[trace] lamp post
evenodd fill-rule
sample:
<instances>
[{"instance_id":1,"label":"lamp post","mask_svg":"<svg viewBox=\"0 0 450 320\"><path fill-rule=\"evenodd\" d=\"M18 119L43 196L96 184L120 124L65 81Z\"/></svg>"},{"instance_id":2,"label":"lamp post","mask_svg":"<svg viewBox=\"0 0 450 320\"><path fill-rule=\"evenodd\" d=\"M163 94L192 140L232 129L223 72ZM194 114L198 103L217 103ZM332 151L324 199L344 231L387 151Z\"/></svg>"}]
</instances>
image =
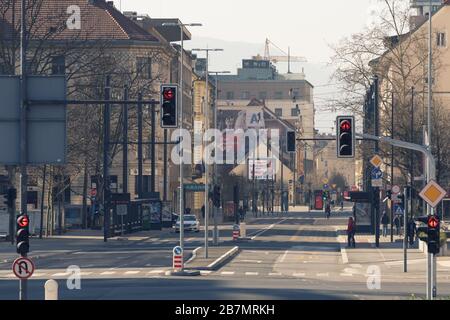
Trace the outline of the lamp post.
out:
<instances>
[{"instance_id":1,"label":"lamp post","mask_svg":"<svg viewBox=\"0 0 450 320\"><path fill-rule=\"evenodd\" d=\"M209 71L209 74L211 74L215 75L215 88L214 111L214 122L213 126L216 130L217 128L217 117L218 103L217 105L218 97L218 75L221 74L229 74L232 72L228 71ZM217 210L218 209L214 208L213 215L214 220L213 243L214 246L218 246L219 239L218 226L218 217ZM218 181L217 174L217 166L216 162L214 162L213 171L213 183L214 187L216 185ZM215 141L215 146L214 146L217 153L217 149L216 138Z\"/></svg>"},{"instance_id":2,"label":"lamp post","mask_svg":"<svg viewBox=\"0 0 450 320\"><path fill-rule=\"evenodd\" d=\"M209 180L208 182L209 176L209 171L208 160L209 159L205 158L205 197L204 201L205 211L205 258L208 258L209 233L208 227L209 219ZM206 52L206 65L205 76L206 90L206 94L205 101L206 99L205 117L206 121L205 122L205 133L209 128L210 123L209 118L209 110L210 106L209 101L209 74L208 70L209 66L209 52L216 52L223 51L223 49L201 48L193 49L191 51L202 52Z\"/></svg>"},{"instance_id":3,"label":"lamp post","mask_svg":"<svg viewBox=\"0 0 450 320\"><path fill-rule=\"evenodd\" d=\"M183 128L183 77L184 55L184 28L189 26L190 27L203 26L199 23L194 23L184 24L179 21L172 23L163 23L162 26L168 27L172 27L176 26L180 28L180 40L181 44L180 55L180 66L179 89L180 94L179 101L179 105L180 121L179 126L181 131ZM184 144L180 143L180 187L179 198L180 234L180 246L184 251L184 186L184 176L182 159L183 149L183 145Z\"/></svg>"}]
</instances>

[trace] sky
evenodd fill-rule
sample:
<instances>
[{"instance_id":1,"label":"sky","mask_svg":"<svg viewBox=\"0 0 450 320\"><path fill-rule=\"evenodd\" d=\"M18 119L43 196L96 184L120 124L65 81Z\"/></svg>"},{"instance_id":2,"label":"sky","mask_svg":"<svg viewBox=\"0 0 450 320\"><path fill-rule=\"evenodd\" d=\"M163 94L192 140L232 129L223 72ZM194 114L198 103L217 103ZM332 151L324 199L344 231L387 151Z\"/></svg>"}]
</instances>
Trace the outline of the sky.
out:
<instances>
[{"instance_id":1,"label":"sky","mask_svg":"<svg viewBox=\"0 0 450 320\"><path fill-rule=\"evenodd\" d=\"M290 46L293 55L304 56L311 62L328 62L331 52L327 45L335 42L343 37L361 29L367 23L371 4L376 0L345 0L341 1L329 0L279 0L275 1L259 0L159 0L120 0L115 0L116 7L121 6L123 11L136 11L154 18L169 17L177 17L184 23L202 23L204 27L196 27L191 30L194 37L219 39L229 41L246 42L258 44L263 48L265 39L268 38L282 48Z\"/></svg>"},{"instance_id":2,"label":"sky","mask_svg":"<svg viewBox=\"0 0 450 320\"><path fill-rule=\"evenodd\" d=\"M123 0L115 0L115 6L124 11L136 11L140 14L146 14L153 18L178 18L184 23L202 23L203 27L191 27L192 41L184 42L187 49L202 47L223 48L224 53L210 54L210 70L220 71L227 70L236 73L241 64L241 60L259 54L264 54L264 46L266 37L286 52L289 46L292 55L305 57L309 63L292 65L294 73L305 70L307 80L315 86L315 102L316 108L315 127L325 133L333 133L337 113L321 112L320 108L328 105L327 101L335 97L337 89L330 78L334 68L329 62L333 53L329 46L338 42L343 38L360 31L374 20L374 14L379 6L380 0L345 0L341 1L329 0L279 0L275 1L259 0ZM285 72L287 68L286 64L278 64L279 73ZM272 47L271 55L282 55L280 51Z\"/></svg>"}]
</instances>

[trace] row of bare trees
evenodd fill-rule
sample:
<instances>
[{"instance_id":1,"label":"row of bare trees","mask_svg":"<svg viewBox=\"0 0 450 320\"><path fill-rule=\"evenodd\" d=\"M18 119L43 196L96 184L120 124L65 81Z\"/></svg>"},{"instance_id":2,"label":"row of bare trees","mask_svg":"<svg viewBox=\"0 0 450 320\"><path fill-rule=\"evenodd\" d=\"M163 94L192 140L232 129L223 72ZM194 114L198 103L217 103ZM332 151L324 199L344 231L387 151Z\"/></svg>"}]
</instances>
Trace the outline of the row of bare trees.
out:
<instances>
[{"instance_id":1,"label":"row of bare trees","mask_svg":"<svg viewBox=\"0 0 450 320\"><path fill-rule=\"evenodd\" d=\"M406 141L411 141L411 132L415 143L423 143L423 129L427 122L426 109L427 105L428 35L426 25L415 29L411 29L409 0L380 0L378 12L374 23L363 30L348 37L332 47L334 54L331 61L336 68L333 78L339 83L342 94L340 98L329 102L340 109L353 112L360 117L364 117L363 111L364 99L376 74L380 81L380 129L382 134ZM433 100L432 119L433 134L431 138L433 152L437 160L437 179L444 185L449 185L450 181L449 173L450 140L447 133L450 129L450 107L436 95ZM409 182L410 152L397 148L393 149L395 159L394 166L399 170L401 182ZM437 80L442 70L441 50L433 40L433 78ZM414 176L421 176L423 168L422 157L414 153ZM363 158L368 159L373 155L372 145L367 144L362 149ZM382 157L389 159L392 155L391 146L382 146ZM411 127L412 107L414 111L414 121ZM394 114L393 127L391 123L392 109Z\"/></svg>"}]
</instances>

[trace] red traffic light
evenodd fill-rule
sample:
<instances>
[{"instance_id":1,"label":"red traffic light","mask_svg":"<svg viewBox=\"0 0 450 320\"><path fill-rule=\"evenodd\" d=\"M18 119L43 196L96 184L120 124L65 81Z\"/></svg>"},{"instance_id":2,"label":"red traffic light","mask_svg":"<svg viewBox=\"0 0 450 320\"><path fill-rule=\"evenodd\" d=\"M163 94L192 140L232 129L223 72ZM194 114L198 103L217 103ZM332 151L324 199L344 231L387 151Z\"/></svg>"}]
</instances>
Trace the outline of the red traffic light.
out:
<instances>
[{"instance_id":1,"label":"red traffic light","mask_svg":"<svg viewBox=\"0 0 450 320\"><path fill-rule=\"evenodd\" d=\"M28 216L21 216L17 219L17 223L21 228L25 228L28 227L29 223L29 219Z\"/></svg>"},{"instance_id":2,"label":"red traffic light","mask_svg":"<svg viewBox=\"0 0 450 320\"><path fill-rule=\"evenodd\" d=\"M439 219L437 217L433 216L431 216L430 218L429 216L428 223L428 227L431 228L438 228L439 224Z\"/></svg>"},{"instance_id":3,"label":"red traffic light","mask_svg":"<svg viewBox=\"0 0 450 320\"><path fill-rule=\"evenodd\" d=\"M173 90L174 89L168 89L164 90L163 94L164 98L168 100L172 100L174 98L175 94Z\"/></svg>"},{"instance_id":4,"label":"red traffic light","mask_svg":"<svg viewBox=\"0 0 450 320\"><path fill-rule=\"evenodd\" d=\"M350 121L346 120L345 120L341 122L340 126L341 130L346 131L352 130L351 129L351 125Z\"/></svg>"}]
</instances>

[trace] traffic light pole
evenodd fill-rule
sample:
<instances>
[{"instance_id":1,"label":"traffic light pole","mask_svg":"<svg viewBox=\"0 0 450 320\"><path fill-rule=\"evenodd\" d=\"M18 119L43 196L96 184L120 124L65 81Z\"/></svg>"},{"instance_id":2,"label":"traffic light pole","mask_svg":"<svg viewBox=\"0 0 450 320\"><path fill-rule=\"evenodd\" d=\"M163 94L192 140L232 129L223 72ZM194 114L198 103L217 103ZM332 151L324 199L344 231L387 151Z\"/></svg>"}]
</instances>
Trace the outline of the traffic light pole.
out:
<instances>
[{"instance_id":1,"label":"traffic light pole","mask_svg":"<svg viewBox=\"0 0 450 320\"><path fill-rule=\"evenodd\" d=\"M366 139L380 142L385 143L401 148L420 152L426 156L427 162L427 181L436 180L436 161L430 149L424 146L385 137L376 136L367 134L361 134ZM437 294L436 274L437 276L436 263L436 256L428 253L427 266L427 299L432 301ZM430 215L434 215L434 209L429 205L428 208Z\"/></svg>"},{"instance_id":2,"label":"traffic light pole","mask_svg":"<svg viewBox=\"0 0 450 320\"><path fill-rule=\"evenodd\" d=\"M20 46L20 74L21 94L20 117L20 190L21 216L27 216L27 186L28 182L27 169L27 106L26 102L27 100L27 90L26 86L27 82L26 57L26 0L21 0L21 23ZM27 279L20 279L19 298L21 300L27 300Z\"/></svg>"}]
</instances>

